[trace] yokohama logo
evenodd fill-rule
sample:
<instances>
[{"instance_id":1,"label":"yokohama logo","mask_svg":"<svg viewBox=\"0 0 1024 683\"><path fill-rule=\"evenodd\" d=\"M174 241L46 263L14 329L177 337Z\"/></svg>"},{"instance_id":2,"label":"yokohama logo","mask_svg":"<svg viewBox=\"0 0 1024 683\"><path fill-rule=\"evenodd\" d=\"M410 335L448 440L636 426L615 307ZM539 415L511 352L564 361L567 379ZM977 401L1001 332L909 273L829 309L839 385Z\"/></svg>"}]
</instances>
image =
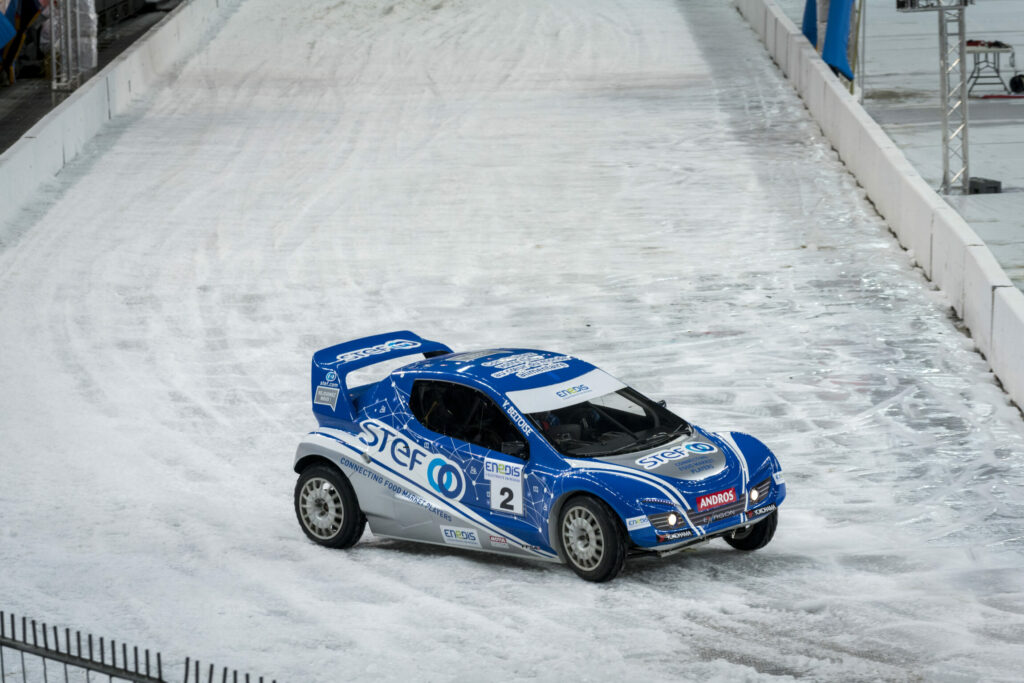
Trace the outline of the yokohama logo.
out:
<instances>
[{"instance_id":1,"label":"yokohama logo","mask_svg":"<svg viewBox=\"0 0 1024 683\"><path fill-rule=\"evenodd\" d=\"M698 507L698 511L702 511L736 501L735 489L731 488L730 489L698 497L697 501Z\"/></svg>"}]
</instances>

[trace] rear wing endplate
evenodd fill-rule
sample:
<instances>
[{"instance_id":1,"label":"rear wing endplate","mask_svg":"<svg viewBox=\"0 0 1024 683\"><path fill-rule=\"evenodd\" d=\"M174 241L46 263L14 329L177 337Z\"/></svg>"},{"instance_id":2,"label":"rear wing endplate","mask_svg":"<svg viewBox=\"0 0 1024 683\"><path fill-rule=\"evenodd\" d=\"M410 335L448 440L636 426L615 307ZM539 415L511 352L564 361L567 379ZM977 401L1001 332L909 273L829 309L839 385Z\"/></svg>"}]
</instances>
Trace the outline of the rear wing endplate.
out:
<instances>
[{"instance_id":1,"label":"rear wing endplate","mask_svg":"<svg viewBox=\"0 0 1024 683\"><path fill-rule=\"evenodd\" d=\"M409 331L396 331L349 341L317 351L312 357L311 382L311 393L314 413L320 423L324 425L324 418L354 422L356 418L356 409L346 381L347 375L355 370L388 360L405 356L419 354L429 357L451 353L451 349L444 344L424 339Z\"/></svg>"}]
</instances>

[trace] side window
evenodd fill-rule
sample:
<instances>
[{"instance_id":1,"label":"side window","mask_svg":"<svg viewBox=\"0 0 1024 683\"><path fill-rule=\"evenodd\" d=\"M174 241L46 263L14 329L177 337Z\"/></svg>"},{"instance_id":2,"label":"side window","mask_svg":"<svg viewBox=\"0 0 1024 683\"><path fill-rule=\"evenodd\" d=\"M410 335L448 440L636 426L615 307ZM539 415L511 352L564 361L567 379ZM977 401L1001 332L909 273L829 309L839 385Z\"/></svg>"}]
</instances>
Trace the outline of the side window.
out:
<instances>
[{"instance_id":1,"label":"side window","mask_svg":"<svg viewBox=\"0 0 1024 683\"><path fill-rule=\"evenodd\" d=\"M528 446L522 434L498 406L485 394L469 387L449 382L428 380L417 380L413 384L409 407L415 418L425 427L431 431L492 450L523 458L528 458Z\"/></svg>"}]
</instances>

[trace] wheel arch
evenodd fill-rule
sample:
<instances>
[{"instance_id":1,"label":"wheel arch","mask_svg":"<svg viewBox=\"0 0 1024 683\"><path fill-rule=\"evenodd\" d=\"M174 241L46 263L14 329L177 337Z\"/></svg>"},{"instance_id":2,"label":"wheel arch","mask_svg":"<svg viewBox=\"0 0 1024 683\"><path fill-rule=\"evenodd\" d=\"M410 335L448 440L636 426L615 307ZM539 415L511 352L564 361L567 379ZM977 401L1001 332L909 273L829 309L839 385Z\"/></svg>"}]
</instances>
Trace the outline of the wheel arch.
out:
<instances>
[{"instance_id":1,"label":"wheel arch","mask_svg":"<svg viewBox=\"0 0 1024 683\"><path fill-rule=\"evenodd\" d=\"M626 541L631 542L621 509L625 504L625 500L619 500L614 503L609 499L620 498L609 491L600 489L596 487L591 488L580 486L565 491L557 497L551 506L548 518L548 536L551 546L558 555L561 562L566 563L559 526L559 520L563 509L568 502L577 497L589 497L597 500L607 506L614 514L615 519L621 530Z\"/></svg>"},{"instance_id":2,"label":"wheel arch","mask_svg":"<svg viewBox=\"0 0 1024 683\"><path fill-rule=\"evenodd\" d=\"M313 451L308 453L298 455L293 468L296 473L300 474L305 470L315 465L325 465L331 467L347 477L338 465L328 457L318 452Z\"/></svg>"}]
</instances>

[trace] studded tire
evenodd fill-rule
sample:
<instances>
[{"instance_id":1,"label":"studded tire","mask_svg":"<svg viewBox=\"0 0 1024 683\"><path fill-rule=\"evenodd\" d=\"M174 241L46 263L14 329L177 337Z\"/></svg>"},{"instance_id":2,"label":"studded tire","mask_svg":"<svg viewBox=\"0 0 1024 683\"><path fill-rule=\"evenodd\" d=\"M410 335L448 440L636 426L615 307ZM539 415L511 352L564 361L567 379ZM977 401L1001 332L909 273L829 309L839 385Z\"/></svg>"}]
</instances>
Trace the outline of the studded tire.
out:
<instances>
[{"instance_id":1,"label":"studded tire","mask_svg":"<svg viewBox=\"0 0 1024 683\"><path fill-rule=\"evenodd\" d=\"M615 513L603 502L590 496L578 496L568 501L562 508L559 516L558 533L565 559L574 572L585 580L593 582L604 582L615 578L623 568L627 547L625 533Z\"/></svg>"},{"instance_id":2,"label":"studded tire","mask_svg":"<svg viewBox=\"0 0 1024 683\"><path fill-rule=\"evenodd\" d=\"M295 512L300 525L306 536L316 543L330 548L348 548L355 544L363 534L366 522L365 516L359 508L356 496L347 478L338 470L330 466L321 464L309 467L302 471L295 486L294 495Z\"/></svg>"},{"instance_id":3,"label":"studded tire","mask_svg":"<svg viewBox=\"0 0 1024 683\"><path fill-rule=\"evenodd\" d=\"M778 510L770 513L766 518L751 526L737 529L723 537L726 542L734 548L745 551L751 551L763 548L773 539L778 523Z\"/></svg>"}]
</instances>

